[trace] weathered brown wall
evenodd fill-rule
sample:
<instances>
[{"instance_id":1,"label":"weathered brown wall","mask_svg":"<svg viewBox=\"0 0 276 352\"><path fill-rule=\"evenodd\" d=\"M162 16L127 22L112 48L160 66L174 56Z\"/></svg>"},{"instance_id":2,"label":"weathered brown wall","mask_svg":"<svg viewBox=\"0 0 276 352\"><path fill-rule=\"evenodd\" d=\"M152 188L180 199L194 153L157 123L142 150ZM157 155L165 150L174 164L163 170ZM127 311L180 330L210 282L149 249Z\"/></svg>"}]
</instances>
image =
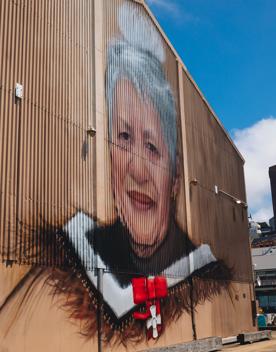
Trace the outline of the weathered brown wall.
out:
<instances>
[{"instance_id":1,"label":"weathered brown wall","mask_svg":"<svg viewBox=\"0 0 276 352\"><path fill-rule=\"evenodd\" d=\"M93 172L95 164L95 142L87 137L86 129L95 124L95 84L91 84L94 80L94 24L93 1L56 1L52 0L34 1L17 1L5 0L0 3L0 163L1 167L0 184L0 228L1 250L5 249L9 250L9 256L24 260L24 248L19 248L19 253L13 253L8 249L16 247L17 237L23 231L30 234L30 229L39 227L46 223L61 225L81 206L93 215L95 199L94 195L95 179ZM24 84L24 96L22 100L15 99L15 82Z\"/></svg>"},{"instance_id":2,"label":"weathered brown wall","mask_svg":"<svg viewBox=\"0 0 276 352\"><path fill-rule=\"evenodd\" d=\"M253 321L251 320L252 312L251 300L253 297L253 293L251 284L238 282L232 284L231 296L226 292L224 292L213 300L197 307L196 320L197 333L199 338L203 338L211 336L218 336L227 337L236 335L238 331L243 332L248 332L253 331L256 329L253 325Z\"/></svg>"},{"instance_id":3,"label":"weathered brown wall","mask_svg":"<svg viewBox=\"0 0 276 352\"><path fill-rule=\"evenodd\" d=\"M73 319L69 319L66 311L58 308L61 302L57 299L52 300L51 289L48 285L43 285L45 277L43 277L30 292L26 291L31 278L26 280L27 286L10 298L10 304L1 310L2 305L12 290L29 269L25 266L15 266L8 268L0 264L0 348L9 348L14 352L22 352L22 345L29 351L48 351L51 340L51 351L56 352L63 350L73 352L77 350L84 352L97 350L97 337L87 340L78 333L79 325ZM253 331L253 327L250 318L251 314L250 291L252 287L248 284L235 283L232 288L232 295L225 294L215 297L213 301L197 306L195 320L198 338L203 338L211 336L220 336L224 337L231 336L240 332ZM127 351L147 350L145 349L174 344L193 340L193 335L190 316L185 314L164 331L158 342L152 341L138 343L129 343ZM104 345L104 351L126 351L125 346L113 345ZM18 313L18 306L26 293L28 299Z\"/></svg>"},{"instance_id":4,"label":"weathered brown wall","mask_svg":"<svg viewBox=\"0 0 276 352\"><path fill-rule=\"evenodd\" d=\"M192 238L196 241L203 243L208 242L220 258L225 260L229 267L233 268L235 280L250 282L252 277L250 252L248 248L248 231L247 210L228 196L221 193L215 194L215 185L221 190L246 203L243 167L243 161L235 149L218 122L201 97L188 76L183 71L185 119L188 156L188 175L190 194L190 202L192 222ZM198 180L196 186L190 183L194 179Z\"/></svg>"},{"instance_id":5,"label":"weathered brown wall","mask_svg":"<svg viewBox=\"0 0 276 352\"><path fill-rule=\"evenodd\" d=\"M187 229L186 210L185 199L185 195L184 174L182 148L182 136L179 107L178 92L178 63L171 47L164 40L163 44L166 55L166 60L163 66L166 77L170 84L175 100L177 113L178 141L178 147L180 163L180 167L179 171L180 175L179 188L179 192L177 198L177 215L176 213L177 220L181 227L186 233ZM103 55L102 55L104 66L105 68L109 43L113 41L117 36L119 39L118 30L117 18L120 6L125 2L122 0L114 0L111 2L108 0L103 0L103 5L102 9L103 13ZM114 208L114 204L112 201L113 196L109 181L110 173L109 147L108 143L110 142L107 131L107 120L108 122L106 107L106 105L103 111L105 150L106 169L101 171L103 175L105 171L107 175L105 185L105 217L101 220L108 221L112 216L112 211ZM143 6L140 6L140 13L144 12ZM103 170L103 164L99 167Z\"/></svg>"},{"instance_id":6,"label":"weathered brown wall","mask_svg":"<svg viewBox=\"0 0 276 352\"><path fill-rule=\"evenodd\" d=\"M0 7L0 249L6 259L15 259L24 262L24 247L17 247L19 235L29 236L31 230L49 223L54 226L61 226L80 208L103 221L111 221L113 205L111 195L107 140L106 111L104 99L104 77L105 47L107 41L116 29L114 14L120 1L105 0L34 1L20 0L1 0ZM224 260L233 269L235 280L231 295L224 293L215 297L213 301L197 307L196 322L198 338L213 335L227 336L254 329L251 318L252 285L250 252L248 246L247 217L246 210L221 194L215 196L214 185L245 202L245 191L242 159L174 53L173 49L167 44L167 73L175 94L180 96L177 105L181 119L179 126L179 139L186 150L182 150L184 163L181 172L181 190L178 200L178 221L196 243L209 243L216 255ZM28 327L29 314L17 318L17 327L5 342L5 347L14 346L13 351L20 351L23 340L29 351L48 350L47 341L52 340L52 351L96 348L96 339L85 344L78 334L78 326L68 323L66 314L45 294L35 307ZM190 316L186 313L166 330L158 342L158 346L191 340L193 336ZM0 308L9 294L29 268L24 266L8 268L0 265ZM7 325L6 318L14 307L8 306L0 318L0 340ZM14 90L16 81L24 85L24 96L22 100L15 99ZM97 126L96 138L87 138L87 126ZM50 290L38 285L32 294ZM146 343L129 348L139 350L146 348ZM198 185L191 185L190 181L196 177ZM124 346L105 349L124 350ZM15 294L12 302L20 302ZM17 253L10 249L17 248Z\"/></svg>"}]
</instances>

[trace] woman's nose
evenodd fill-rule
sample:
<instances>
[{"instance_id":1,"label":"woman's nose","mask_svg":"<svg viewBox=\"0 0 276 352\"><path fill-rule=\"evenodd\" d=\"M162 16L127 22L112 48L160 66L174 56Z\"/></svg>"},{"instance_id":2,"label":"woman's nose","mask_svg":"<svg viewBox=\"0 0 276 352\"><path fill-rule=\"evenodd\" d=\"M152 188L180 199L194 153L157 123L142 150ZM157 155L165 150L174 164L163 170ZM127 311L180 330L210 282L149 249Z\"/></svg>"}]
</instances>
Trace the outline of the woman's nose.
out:
<instances>
[{"instance_id":1,"label":"woman's nose","mask_svg":"<svg viewBox=\"0 0 276 352\"><path fill-rule=\"evenodd\" d=\"M129 174L133 179L135 181L139 184L141 184L147 182L149 178L149 171L147 165L147 160L143 157L139 155L132 155L132 157L129 163Z\"/></svg>"}]
</instances>

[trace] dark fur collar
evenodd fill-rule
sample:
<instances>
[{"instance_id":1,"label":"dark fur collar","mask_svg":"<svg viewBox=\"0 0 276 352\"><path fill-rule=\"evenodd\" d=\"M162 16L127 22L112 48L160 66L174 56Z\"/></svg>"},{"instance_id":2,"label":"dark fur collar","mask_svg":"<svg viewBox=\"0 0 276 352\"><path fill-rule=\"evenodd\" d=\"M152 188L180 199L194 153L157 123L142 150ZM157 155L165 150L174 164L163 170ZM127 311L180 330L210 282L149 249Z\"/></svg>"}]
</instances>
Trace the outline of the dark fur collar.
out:
<instances>
[{"instance_id":1,"label":"dark fur collar","mask_svg":"<svg viewBox=\"0 0 276 352\"><path fill-rule=\"evenodd\" d=\"M66 307L70 309L72 317L77 317L80 303L86 301L87 307L80 310L84 312L87 308L88 310L81 319L85 321L84 333L88 336L93 335L95 320L92 315L96 313L96 308L99 301L99 294L96 288L96 276L94 271L85 269L83 253L97 261L97 265L105 268L104 298L104 312L106 339L111 338L114 334L124 340L126 326L137 333L141 337L144 324L133 320L132 316L133 310L143 310L143 307L134 306L132 299L132 288L129 282L131 275L118 270L120 263L119 257L112 255L113 246L109 247L108 238L110 241L113 228L111 227L103 234L103 229L97 230L94 221L82 213L78 213L64 228L64 232L58 235L65 251L69 266L74 269L72 274L67 271L54 270L49 279L55 289L55 293L62 293L75 299L67 300ZM182 257L178 256L169 266L164 268L160 274L167 272L169 289L169 296L162 301L162 307L163 321L165 325L180 316L184 311L190 312L193 307L219 293L228 286L232 277L231 272L222 261L218 261L212 254L208 245L203 245L197 248L191 242ZM118 298L122 298L126 307L116 309ZM93 242L92 231L103 238ZM118 249L125 245L124 241L119 242L117 237ZM105 292L110 293L111 300ZM120 223L115 225L121 227ZM91 247L94 243L95 249ZM187 241L186 236L183 242ZM190 270L186 271L189 265ZM119 231L115 229L120 236ZM128 334L132 335L129 330Z\"/></svg>"}]
</instances>

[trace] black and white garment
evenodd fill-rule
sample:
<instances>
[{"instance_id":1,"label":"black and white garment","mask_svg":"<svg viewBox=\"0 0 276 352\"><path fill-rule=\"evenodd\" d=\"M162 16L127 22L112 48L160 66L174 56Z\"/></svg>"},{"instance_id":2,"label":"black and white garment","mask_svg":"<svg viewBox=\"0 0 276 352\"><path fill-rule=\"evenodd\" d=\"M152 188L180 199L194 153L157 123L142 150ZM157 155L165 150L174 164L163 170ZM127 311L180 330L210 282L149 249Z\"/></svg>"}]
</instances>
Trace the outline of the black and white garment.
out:
<instances>
[{"instance_id":1,"label":"black and white garment","mask_svg":"<svg viewBox=\"0 0 276 352\"><path fill-rule=\"evenodd\" d=\"M105 307L115 321L119 322L122 321L137 308L133 301L133 294L131 280L134 277L145 276L166 276L169 290L175 287L195 275L204 276L204 272L209 272L211 267L219 268L225 265L215 258L208 244L203 244L197 247L191 242L186 234L174 223L171 224L170 230L162 243L150 258L139 258L133 251L130 241L130 235L125 227L118 218L114 224L104 227L97 227L96 223L93 219L82 212L79 212L63 227L64 233L70 245L82 266L90 283L96 291L97 287L97 277L95 271L85 269L91 267L103 268L105 273L103 276L103 298ZM89 261L94 261L89 265L87 265ZM229 275L225 279L229 279ZM228 271L222 270L227 273Z\"/></svg>"}]
</instances>

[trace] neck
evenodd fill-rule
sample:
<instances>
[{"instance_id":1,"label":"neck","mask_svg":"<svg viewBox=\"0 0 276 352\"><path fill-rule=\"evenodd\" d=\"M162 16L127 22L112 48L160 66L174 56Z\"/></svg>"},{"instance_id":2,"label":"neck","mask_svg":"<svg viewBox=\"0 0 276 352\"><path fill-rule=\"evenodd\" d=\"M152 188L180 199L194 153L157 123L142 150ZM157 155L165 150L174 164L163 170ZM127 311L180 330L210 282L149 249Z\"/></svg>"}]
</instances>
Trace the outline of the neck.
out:
<instances>
[{"instance_id":1,"label":"neck","mask_svg":"<svg viewBox=\"0 0 276 352\"><path fill-rule=\"evenodd\" d=\"M139 255L137 252L137 248L134 249L132 244L133 251L131 254L131 259L138 272L143 272L148 275L148 274L152 274L156 275L162 271L182 256L185 252L187 240L184 233L177 227L174 221L171 222L166 235L163 241L159 245L154 248L154 246L146 246L139 246Z\"/></svg>"}]
</instances>

